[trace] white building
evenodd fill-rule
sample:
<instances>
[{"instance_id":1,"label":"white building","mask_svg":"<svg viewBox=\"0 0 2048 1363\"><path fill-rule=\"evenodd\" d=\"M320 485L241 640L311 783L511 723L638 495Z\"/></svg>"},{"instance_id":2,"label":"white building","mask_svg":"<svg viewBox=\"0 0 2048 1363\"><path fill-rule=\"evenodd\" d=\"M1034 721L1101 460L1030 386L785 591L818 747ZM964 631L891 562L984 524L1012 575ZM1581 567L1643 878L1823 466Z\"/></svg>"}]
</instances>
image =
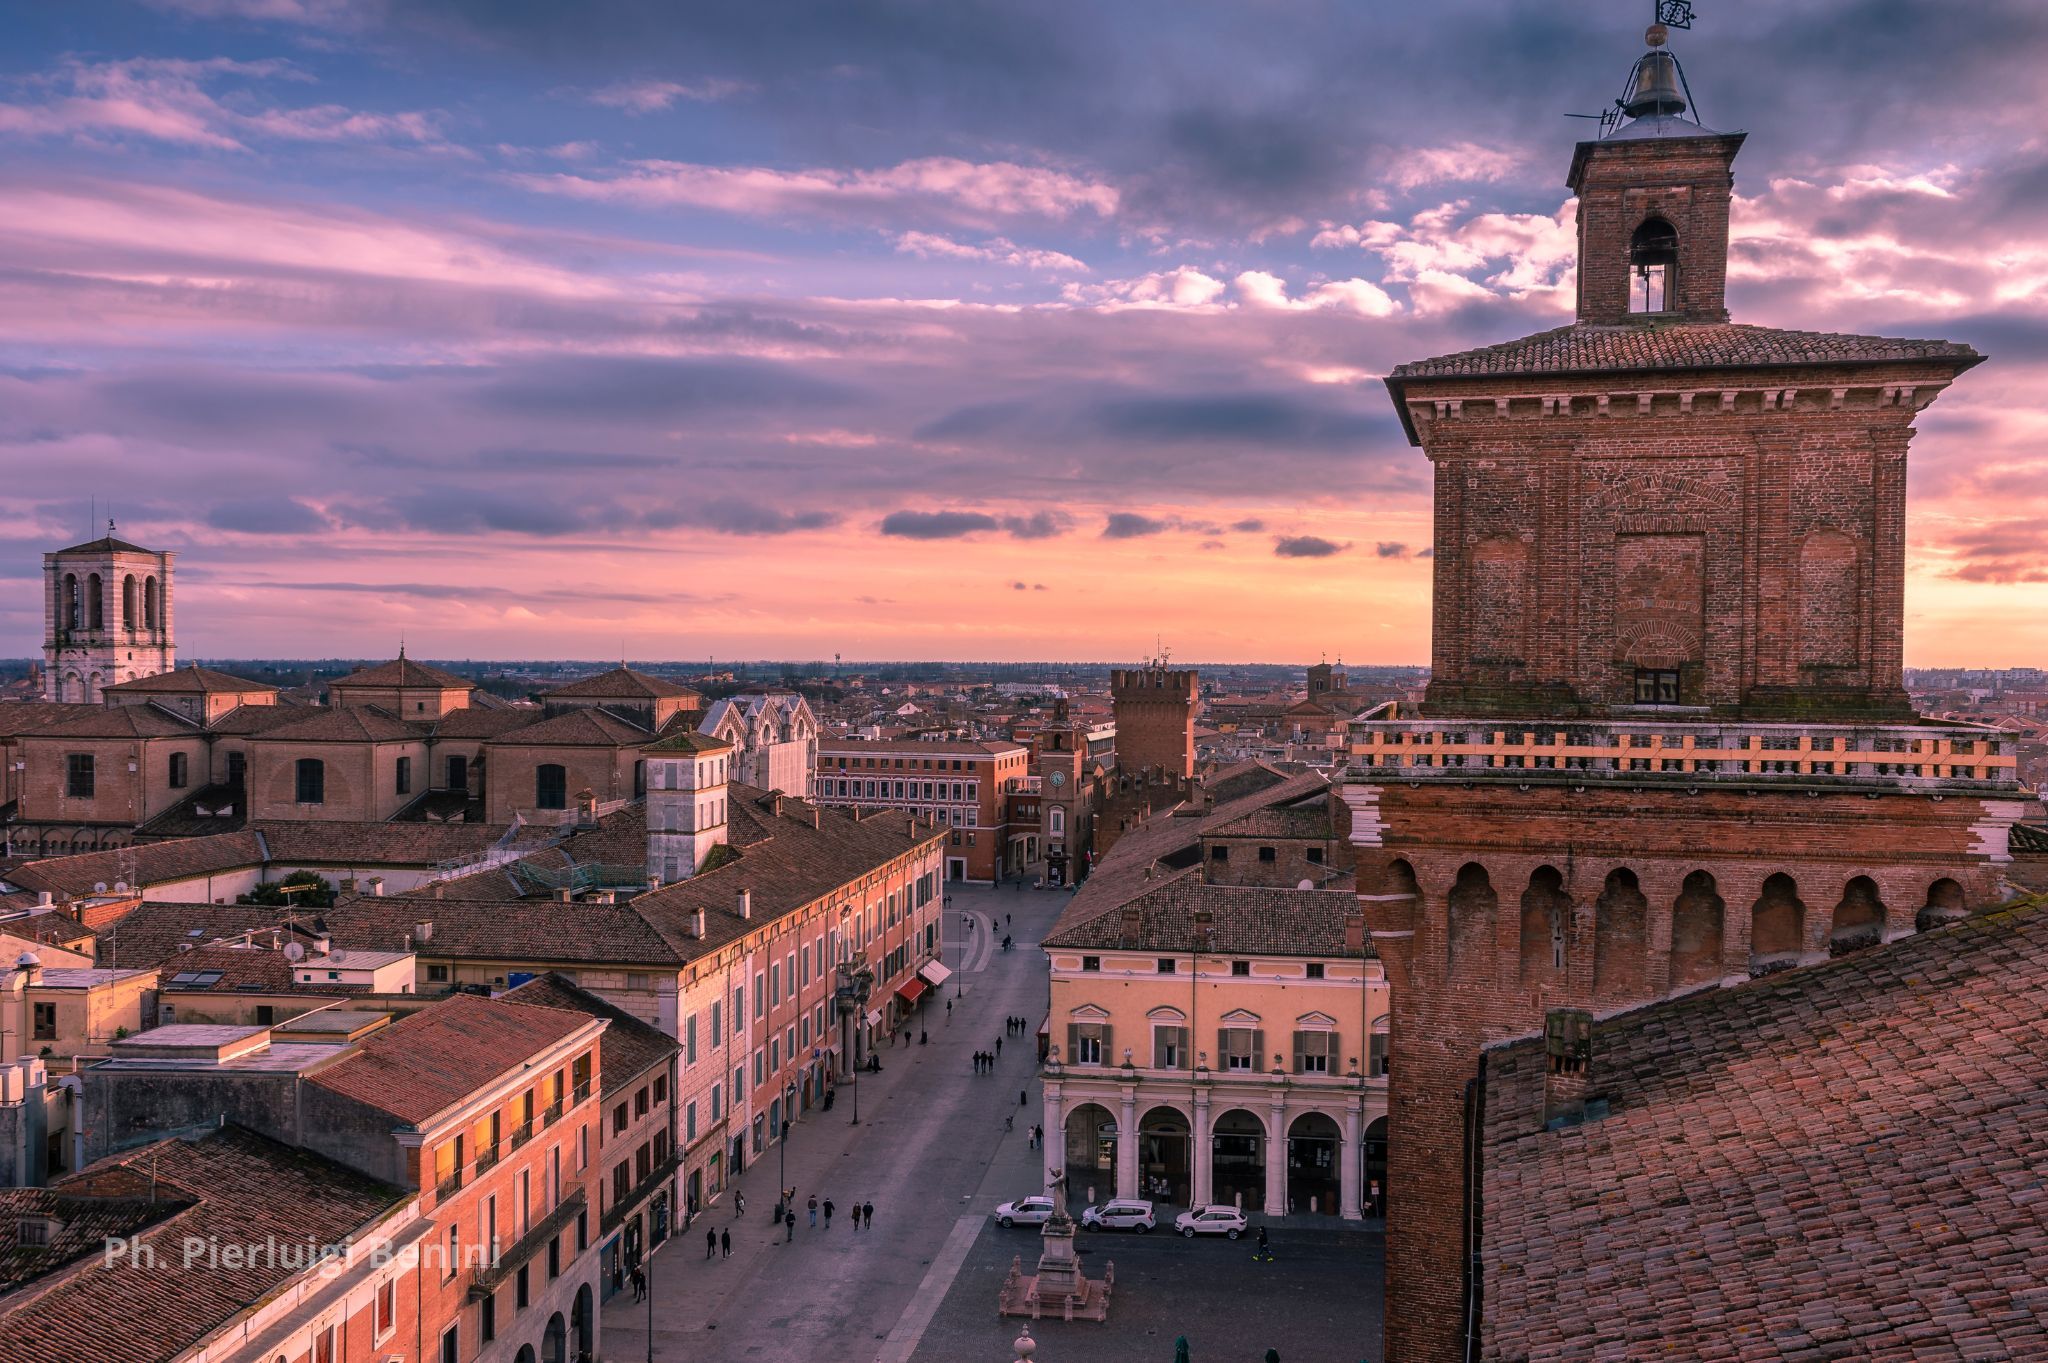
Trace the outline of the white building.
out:
<instances>
[{"instance_id":1,"label":"white building","mask_svg":"<svg viewBox=\"0 0 2048 1363\"><path fill-rule=\"evenodd\" d=\"M734 783L753 786L808 800L812 795L812 775L816 757L818 726L813 712L801 694L779 693L742 693L716 701L704 712L697 731L732 745L730 778Z\"/></svg>"}]
</instances>

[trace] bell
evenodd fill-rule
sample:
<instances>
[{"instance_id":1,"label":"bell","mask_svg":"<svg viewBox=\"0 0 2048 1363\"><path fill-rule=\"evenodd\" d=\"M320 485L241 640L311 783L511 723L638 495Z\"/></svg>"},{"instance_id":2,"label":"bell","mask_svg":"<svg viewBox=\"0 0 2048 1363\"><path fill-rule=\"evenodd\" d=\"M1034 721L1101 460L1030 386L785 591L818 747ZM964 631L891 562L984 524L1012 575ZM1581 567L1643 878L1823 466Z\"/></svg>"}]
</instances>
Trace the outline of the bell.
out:
<instances>
[{"instance_id":1,"label":"bell","mask_svg":"<svg viewBox=\"0 0 2048 1363\"><path fill-rule=\"evenodd\" d=\"M1632 74L1629 94L1623 102L1624 111L1630 118L1641 118L1650 115L1678 115L1688 107L1682 91L1676 59L1667 51L1657 49L1646 53L1637 63Z\"/></svg>"}]
</instances>

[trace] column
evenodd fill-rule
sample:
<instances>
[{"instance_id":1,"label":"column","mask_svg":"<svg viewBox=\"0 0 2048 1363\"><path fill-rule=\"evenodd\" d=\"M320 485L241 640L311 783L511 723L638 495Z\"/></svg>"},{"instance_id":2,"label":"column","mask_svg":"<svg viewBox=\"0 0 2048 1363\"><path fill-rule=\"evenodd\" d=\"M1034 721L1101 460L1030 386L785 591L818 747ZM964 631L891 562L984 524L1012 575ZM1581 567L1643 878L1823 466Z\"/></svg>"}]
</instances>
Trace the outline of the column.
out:
<instances>
[{"instance_id":1,"label":"column","mask_svg":"<svg viewBox=\"0 0 2048 1363\"><path fill-rule=\"evenodd\" d=\"M1362 1122L1357 1095L1348 1101L1344 1116L1342 1145L1339 1152L1340 1168L1340 1215L1347 1220L1362 1219L1361 1191L1362 1175Z\"/></svg>"},{"instance_id":2,"label":"column","mask_svg":"<svg viewBox=\"0 0 2048 1363\"><path fill-rule=\"evenodd\" d=\"M1043 1084L1043 1120L1045 1135L1041 1148L1045 1190L1050 1195L1054 1171L1064 1170L1065 1156L1064 1108L1061 1081L1047 1077ZM1061 1152L1057 1157L1051 1152L1056 1144Z\"/></svg>"},{"instance_id":3,"label":"column","mask_svg":"<svg viewBox=\"0 0 2048 1363\"><path fill-rule=\"evenodd\" d=\"M1213 1138L1210 1128L1210 1096L1206 1088L1200 1088L1195 1092L1193 1126L1190 1137L1192 1182L1191 1201L1196 1208L1214 1202L1213 1181Z\"/></svg>"},{"instance_id":4,"label":"column","mask_svg":"<svg viewBox=\"0 0 2048 1363\"><path fill-rule=\"evenodd\" d=\"M1268 1115L1268 1135L1265 1146L1265 1168L1266 1188L1264 1213L1269 1216L1278 1216L1287 1214L1286 1198L1288 1145L1285 1109L1282 1101L1276 1100L1270 1105Z\"/></svg>"},{"instance_id":5,"label":"column","mask_svg":"<svg viewBox=\"0 0 2048 1363\"><path fill-rule=\"evenodd\" d=\"M1139 1148L1137 1126L1136 1095L1134 1086L1125 1085L1123 1089L1119 1117L1119 1134L1117 1148L1116 1189L1118 1198L1138 1198L1138 1160Z\"/></svg>"}]
</instances>

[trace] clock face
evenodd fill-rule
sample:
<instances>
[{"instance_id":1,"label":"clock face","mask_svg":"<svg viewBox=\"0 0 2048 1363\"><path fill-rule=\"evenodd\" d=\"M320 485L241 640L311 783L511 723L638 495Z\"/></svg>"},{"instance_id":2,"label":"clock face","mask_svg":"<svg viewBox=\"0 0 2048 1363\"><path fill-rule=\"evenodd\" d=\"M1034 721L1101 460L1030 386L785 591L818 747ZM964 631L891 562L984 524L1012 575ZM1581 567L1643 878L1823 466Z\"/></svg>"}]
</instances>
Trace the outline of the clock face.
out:
<instances>
[{"instance_id":1,"label":"clock face","mask_svg":"<svg viewBox=\"0 0 2048 1363\"><path fill-rule=\"evenodd\" d=\"M1054 788L1059 788L1065 784L1066 777L1064 772L1057 770L1051 772L1049 778L1050 782Z\"/></svg>"}]
</instances>

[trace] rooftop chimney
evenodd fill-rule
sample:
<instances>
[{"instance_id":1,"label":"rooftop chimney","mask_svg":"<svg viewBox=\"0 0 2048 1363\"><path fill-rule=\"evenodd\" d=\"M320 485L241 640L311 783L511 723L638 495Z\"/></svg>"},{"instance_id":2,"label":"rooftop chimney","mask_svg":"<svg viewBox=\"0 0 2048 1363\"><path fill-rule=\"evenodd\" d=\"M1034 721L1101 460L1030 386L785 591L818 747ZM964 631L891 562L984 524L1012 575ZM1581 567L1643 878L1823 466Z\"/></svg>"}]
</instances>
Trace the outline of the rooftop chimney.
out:
<instances>
[{"instance_id":1,"label":"rooftop chimney","mask_svg":"<svg viewBox=\"0 0 2048 1363\"><path fill-rule=\"evenodd\" d=\"M1581 1124L1587 1117L1587 1093L1592 1081L1592 1013L1577 1009L1551 1009L1546 1015L1544 1035L1545 1064L1544 1119L1546 1130Z\"/></svg>"},{"instance_id":2,"label":"rooftop chimney","mask_svg":"<svg viewBox=\"0 0 2048 1363\"><path fill-rule=\"evenodd\" d=\"M751 920L751 890L747 888L742 888L737 891L736 900L736 914L743 920Z\"/></svg>"},{"instance_id":3,"label":"rooftop chimney","mask_svg":"<svg viewBox=\"0 0 2048 1363\"><path fill-rule=\"evenodd\" d=\"M369 894L374 897L383 897L385 890L385 883L383 877L372 877L367 881Z\"/></svg>"},{"instance_id":4,"label":"rooftop chimney","mask_svg":"<svg viewBox=\"0 0 2048 1363\"><path fill-rule=\"evenodd\" d=\"M571 887L565 886L556 891L557 902L566 903L574 902L574 893Z\"/></svg>"},{"instance_id":5,"label":"rooftop chimney","mask_svg":"<svg viewBox=\"0 0 2048 1363\"><path fill-rule=\"evenodd\" d=\"M1344 930L1344 944L1347 955L1363 955L1365 940L1365 926L1363 913L1354 910L1346 916Z\"/></svg>"},{"instance_id":6,"label":"rooftop chimney","mask_svg":"<svg viewBox=\"0 0 2048 1363\"><path fill-rule=\"evenodd\" d=\"M420 920L415 923L413 936L417 942L424 943L432 939L434 925L431 920Z\"/></svg>"},{"instance_id":7,"label":"rooftop chimney","mask_svg":"<svg viewBox=\"0 0 2048 1363\"><path fill-rule=\"evenodd\" d=\"M37 896L37 907L44 909L52 907L53 899L51 892L47 890L40 890Z\"/></svg>"},{"instance_id":8,"label":"rooftop chimney","mask_svg":"<svg viewBox=\"0 0 2048 1363\"><path fill-rule=\"evenodd\" d=\"M706 935L706 911L700 907L692 912L690 923L690 936L701 941Z\"/></svg>"},{"instance_id":9,"label":"rooftop chimney","mask_svg":"<svg viewBox=\"0 0 2048 1363\"><path fill-rule=\"evenodd\" d=\"M1142 911L1136 903L1122 905L1120 912L1120 943L1127 947L1139 946L1142 927Z\"/></svg>"}]
</instances>

